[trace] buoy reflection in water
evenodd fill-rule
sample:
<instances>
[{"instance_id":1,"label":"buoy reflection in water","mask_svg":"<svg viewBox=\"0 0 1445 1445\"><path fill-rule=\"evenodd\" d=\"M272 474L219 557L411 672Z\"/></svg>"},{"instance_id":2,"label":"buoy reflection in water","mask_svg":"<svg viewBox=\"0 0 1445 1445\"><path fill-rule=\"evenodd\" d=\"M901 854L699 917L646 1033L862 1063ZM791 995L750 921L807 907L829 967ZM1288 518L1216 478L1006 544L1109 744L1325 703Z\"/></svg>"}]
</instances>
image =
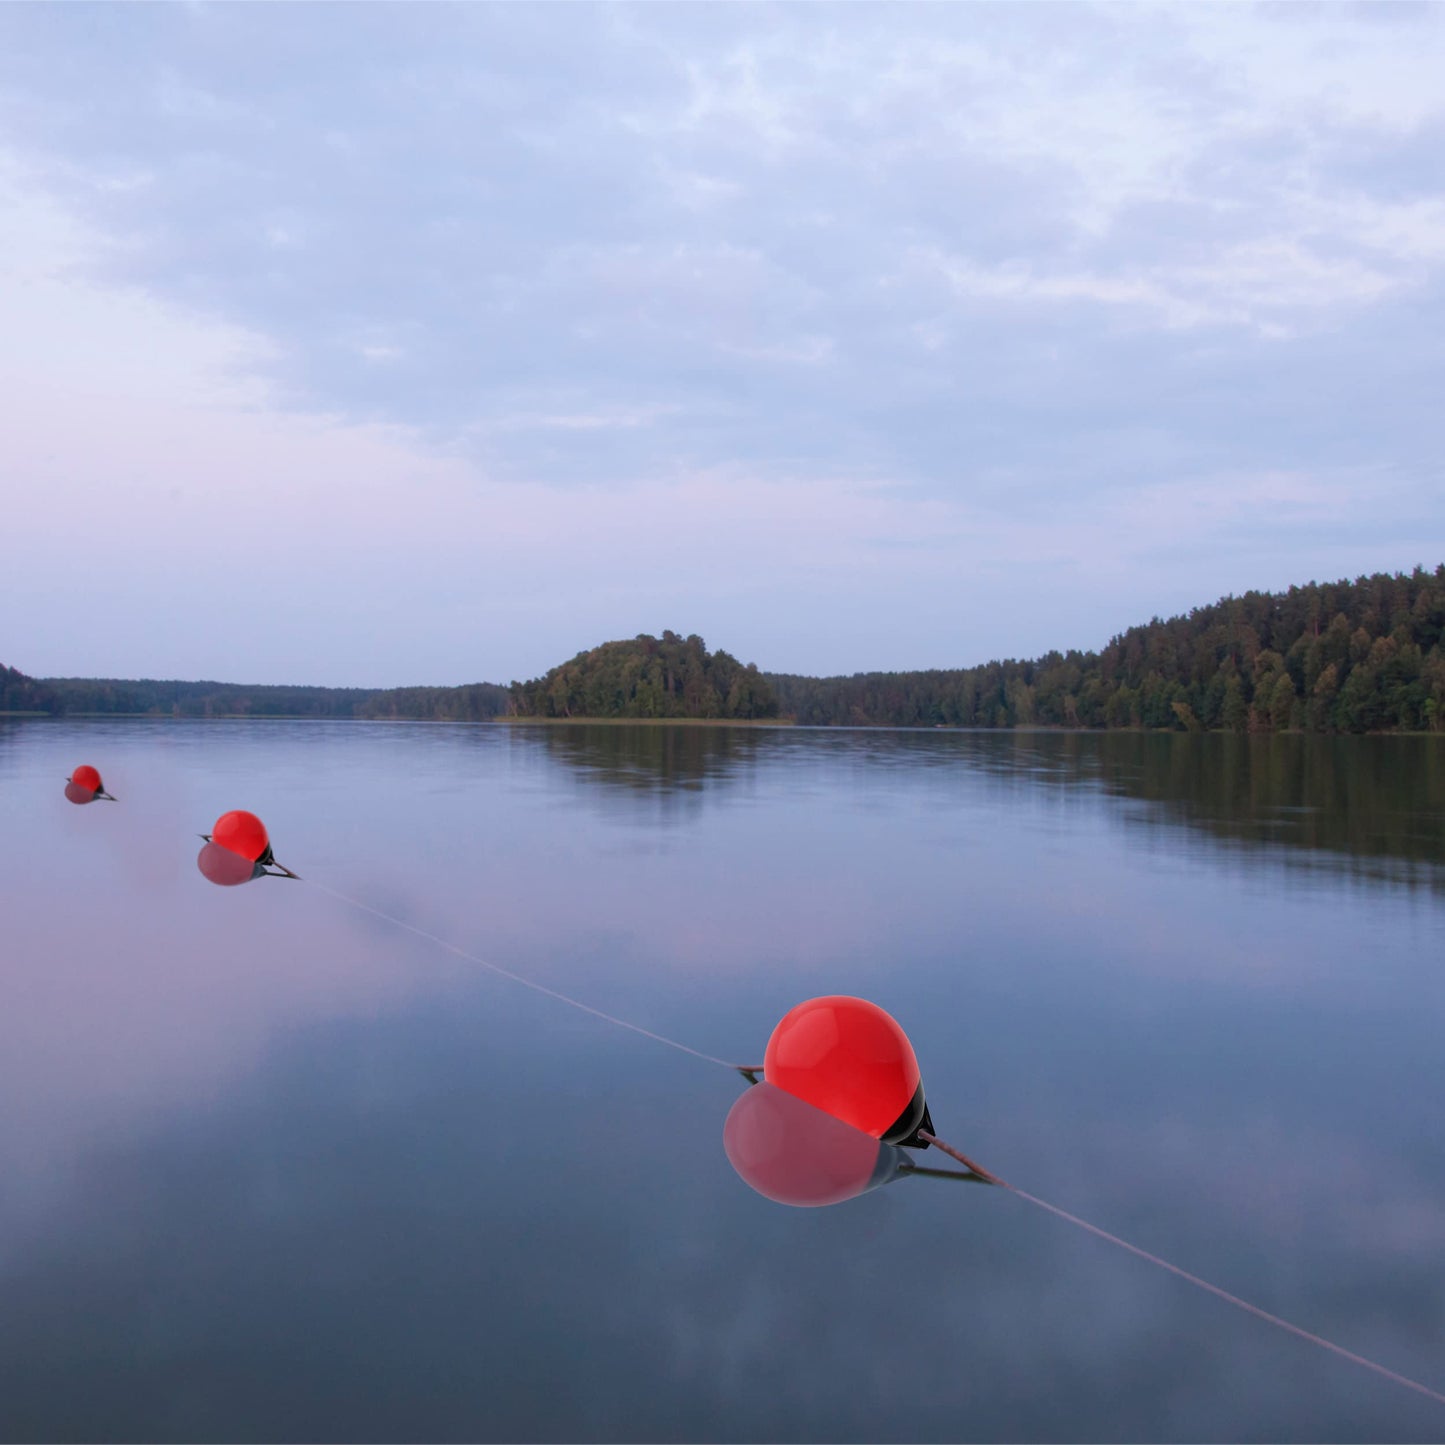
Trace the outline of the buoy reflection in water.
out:
<instances>
[{"instance_id":1,"label":"buoy reflection in water","mask_svg":"<svg viewBox=\"0 0 1445 1445\"><path fill-rule=\"evenodd\" d=\"M196 861L200 872L212 883L221 886L236 886L267 875L264 866L216 843L207 841L199 853Z\"/></svg>"},{"instance_id":2,"label":"buoy reflection in water","mask_svg":"<svg viewBox=\"0 0 1445 1445\"><path fill-rule=\"evenodd\" d=\"M723 1129L724 1148L734 1169L749 1186L769 1200L796 1207L818 1207L843 1202L897 1178L910 1167L907 1157L899 1147L884 1143L768 1082L747 1088L732 1107Z\"/></svg>"}]
</instances>

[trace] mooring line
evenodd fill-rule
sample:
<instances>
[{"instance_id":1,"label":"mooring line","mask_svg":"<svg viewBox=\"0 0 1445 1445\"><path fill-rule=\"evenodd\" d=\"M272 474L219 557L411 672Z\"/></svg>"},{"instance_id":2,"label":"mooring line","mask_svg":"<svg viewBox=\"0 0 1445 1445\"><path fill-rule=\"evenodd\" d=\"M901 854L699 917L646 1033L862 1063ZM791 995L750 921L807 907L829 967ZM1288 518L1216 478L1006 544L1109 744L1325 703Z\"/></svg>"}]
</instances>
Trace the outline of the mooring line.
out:
<instances>
[{"instance_id":1,"label":"mooring line","mask_svg":"<svg viewBox=\"0 0 1445 1445\"><path fill-rule=\"evenodd\" d=\"M1265 1322L1438 1403L1445 1404L1445 1394L1276 1315L1116 1235L999 1178L932 1133L920 1130L919 1136L987 1182L1175 1276ZM426 939L456 955L531 990L554 999L587 1014L701 1060L747 1076L756 1070L724 1060L597 1008L471 953L442 937L312 879L310 885L340 901Z\"/></svg>"},{"instance_id":2,"label":"mooring line","mask_svg":"<svg viewBox=\"0 0 1445 1445\"><path fill-rule=\"evenodd\" d=\"M737 1072L742 1071L743 1067L708 1054L637 1024L604 1011L476 955L427 930L405 921L310 878L312 886L351 906L369 913L428 940L456 955L536 992L550 997L592 1016L712 1064Z\"/></svg>"},{"instance_id":3,"label":"mooring line","mask_svg":"<svg viewBox=\"0 0 1445 1445\"><path fill-rule=\"evenodd\" d=\"M1000 1179L983 1170L959 1151L931 1134L921 1133L922 1137L964 1165L1015 1196L1194 1285L1255 1317L1441 1404L1445 1404L1445 1394L1274 1314L1088 1221Z\"/></svg>"}]
</instances>

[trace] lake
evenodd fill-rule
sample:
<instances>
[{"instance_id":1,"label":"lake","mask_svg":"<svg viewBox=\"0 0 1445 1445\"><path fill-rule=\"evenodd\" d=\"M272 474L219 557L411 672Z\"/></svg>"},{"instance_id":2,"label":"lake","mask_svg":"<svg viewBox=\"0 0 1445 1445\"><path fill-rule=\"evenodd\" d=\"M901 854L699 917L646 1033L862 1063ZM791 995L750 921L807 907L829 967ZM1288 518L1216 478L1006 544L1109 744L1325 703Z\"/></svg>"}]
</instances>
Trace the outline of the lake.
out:
<instances>
[{"instance_id":1,"label":"lake","mask_svg":"<svg viewBox=\"0 0 1445 1445\"><path fill-rule=\"evenodd\" d=\"M473 961L483 959L708 1055L757 1064L778 1018L810 995L859 993L892 1012L913 1039L938 1134L1008 1180L1300 1325L1438 1390L1445 1389L1445 1069L1445 740L576 726L0 720L0 1438L7 1440L1439 1440L1445 1408L1297 1339L995 1188L908 1177L831 1208L788 1209L748 1189L723 1152L722 1123L747 1083L737 1074L528 990ZM232 807L262 815L280 860L303 877L218 889L197 872L198 836ZM79 763L95 763L118 802L71 806L62 788Z\"/></svg>"}]
</instances>

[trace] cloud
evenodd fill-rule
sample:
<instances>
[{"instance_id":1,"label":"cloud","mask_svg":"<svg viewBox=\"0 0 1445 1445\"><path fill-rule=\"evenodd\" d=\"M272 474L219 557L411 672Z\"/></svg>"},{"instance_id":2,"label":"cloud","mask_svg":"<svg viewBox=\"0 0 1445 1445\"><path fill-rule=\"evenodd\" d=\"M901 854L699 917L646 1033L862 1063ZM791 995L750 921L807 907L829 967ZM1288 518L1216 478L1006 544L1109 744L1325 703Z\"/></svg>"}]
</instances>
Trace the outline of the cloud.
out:
<instances>
[{"instance_id":1,"label":"cloud","mask_svg":"<svg viewBox=\"0 0 1445 1445\"><path fill-rule=\"evenodd\" d=\"M53 432L76 432L86 373L127 372L94 388L121 470L152 466L145 436L116 426L106 400L143 386L236 439L211 406L250 408L252 441L293 495L310 491L318 435L385 474L392 538L463 534L404 477L449 475L458 495L505 497L472 536L505 535L515 514L549 518L553 581L594 577L570 556L571 531L623 513L611 575L679 624L698 593L770 595L774 618L798 619L779 665L848 665L807 656L831 604L839 626L863 626L854 665L890 662L888 636L911 632L908 574L876 566L888 547L953 540L935 585L1013 569L1018 619L991 641L937 618L920 652L937 664L1099 639L1131 619L1243 585L1282 585L1362 555L1358 522L1319 507L1309 536L1266 534L1268 506L1246 570L1221 529L1187 573L1134 524L1110 534L1105 520L1223 477L1399 477L1400 516L1368 519L1383 566L1404 565L1441 549L1437 376L1445 210L1435 159L1445 111L1433 78L1445 53L1445 23L1434 9L1408 20L1348 10L974 7L964 10L818 6L703 13L697 9L487 10L308 12L279 29L269 11L205 8L112 13L12 8L0 17L0 137L20 255L6 284L0 366L24 378L48 355L48 395L26 392ZM1079 615L1080 636L1051 636L1055 529L1036 527L1043 515L1080 520L1101 554L1071 554L1074 576L1134 569L1133 585ZM860 552L874 559L855 601L789 588L777 538L845 573ZM685 536L750 533L727 568L718 549L667 586L649 505ZM760 624L725 605L709 628L739 646ZM881 510L877 547L856 546L842 521ZM494 575L482 540L472 570ZM593 592L557 602L574 617Z\"/></svg>"},{"instance_id":2,"label":"cloud","mask_svg":"<svg viewBox=\"0 0 1445 1445\"><path fill-rule=\"evenodd\" d=\"M1149 269L1125 275L1081 272L1037 274L1021 262L986 268L936 255L918 257L920 264L936 268L959 298L1001 299L1041 305L1077 302L1131 309L1146 323L1173 330L1242 325L1274 338L1290 335L1296 318L1310 319L1320 312L1337 313L1342 306L1369 304L1422 278L1348 259L1330 260L1312 254L1297 242L1278 240L1227 249L1209 264Z\"/></svg>"}]
</instances>

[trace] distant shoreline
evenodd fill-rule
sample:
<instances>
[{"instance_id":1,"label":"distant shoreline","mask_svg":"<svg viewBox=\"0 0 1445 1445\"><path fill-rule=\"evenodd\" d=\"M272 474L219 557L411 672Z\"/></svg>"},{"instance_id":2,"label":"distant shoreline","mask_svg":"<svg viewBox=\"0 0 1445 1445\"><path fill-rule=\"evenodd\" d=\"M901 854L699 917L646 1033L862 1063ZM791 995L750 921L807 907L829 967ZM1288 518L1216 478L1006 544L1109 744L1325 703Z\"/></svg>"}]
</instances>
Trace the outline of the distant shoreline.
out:
<instances>
[{"instance_id":1,"label":"distant shoreline","mask_svg":"<svg viewBox=\"0 0 1445 1445\"><path fill-rule=\"evenodd\" d=\"M672 726L711 728L786 729L838 732L905 732L918 735L936 732L1000 735L1108 736L1237 737L1266 741L1272 738L1431 738L1445 743L1445 733L1429 730L1380 729L1356 734L1316 733L1304 728L1241 733L1227 728L1198 729L1189 733L1166 727L1072 727L1047 724L1018 724L1006 727L967 725L872 723L799 723L793 718L766 719L636 718L586 717L496 717L487 719L365 718L304 715L213 714L209 716L148 713L97 712L54 714L36 711L0 711L0 721L38 719L50 722L114 720L193 724L239 721L253 723L297 722L365 726L405 725L416 726L490 727L500 725L560 727Z\"/></svg>"},{"instance_id":2,"label":"distant shoreline","mask_svg":"<svg viewBox=\"0 0 1445 1445\"><path fill-rule=\"evenodd\" d=\"M714 727L791 727L796 725L793 719L745 719L666 717L643 718L587 717L559 718L535 716L500 716L484 719L438 719L399 717L360 718L354 717L331 717L303 714L214 713L210 715L99 711L54 714L33 710L29 711L0 711L0 718L41 718L50 721L118 719L186 723L200 723L228 721L267 722L300 721L317 723L390 724L402 723L447 726L491 726L503 724L558 726L672 725Z\"/></svg>"},{"instance_id":3,"label":"distant shoreline","mask_svg":"<svg viewBox=\"0 0 1445 1445\"><path fill-rule=\"evenodd\" d=\"M266 714L244 713L181 714L153 712L71 711L56 714L34 711L0 711L0 718L41 718L57 722L77 719L92 720L114 719L182 723L202 723L224 721L268 722L297 721L320 723L357 724L402 722L429 723L451 722L457 725L473 725L490 724L493 719L471 720L454 720L399 717L395 718L365 718L308 714Z\"/></svg>"},{"instance_id":4,"label":"distant shoreline","mask_svg":"<svg viewBox=\"0 0 1445 1445\"><path fill-rule=\"evenodd\" d=\"M498 716L490 720L494 724L515 725L572 726L581 725L606 726L629 725L654 725L658 724L709 727L776 728L796 726L795 720L791 718L748 719L677 717L596 717Z\"/></svg>"}]
</instances>

